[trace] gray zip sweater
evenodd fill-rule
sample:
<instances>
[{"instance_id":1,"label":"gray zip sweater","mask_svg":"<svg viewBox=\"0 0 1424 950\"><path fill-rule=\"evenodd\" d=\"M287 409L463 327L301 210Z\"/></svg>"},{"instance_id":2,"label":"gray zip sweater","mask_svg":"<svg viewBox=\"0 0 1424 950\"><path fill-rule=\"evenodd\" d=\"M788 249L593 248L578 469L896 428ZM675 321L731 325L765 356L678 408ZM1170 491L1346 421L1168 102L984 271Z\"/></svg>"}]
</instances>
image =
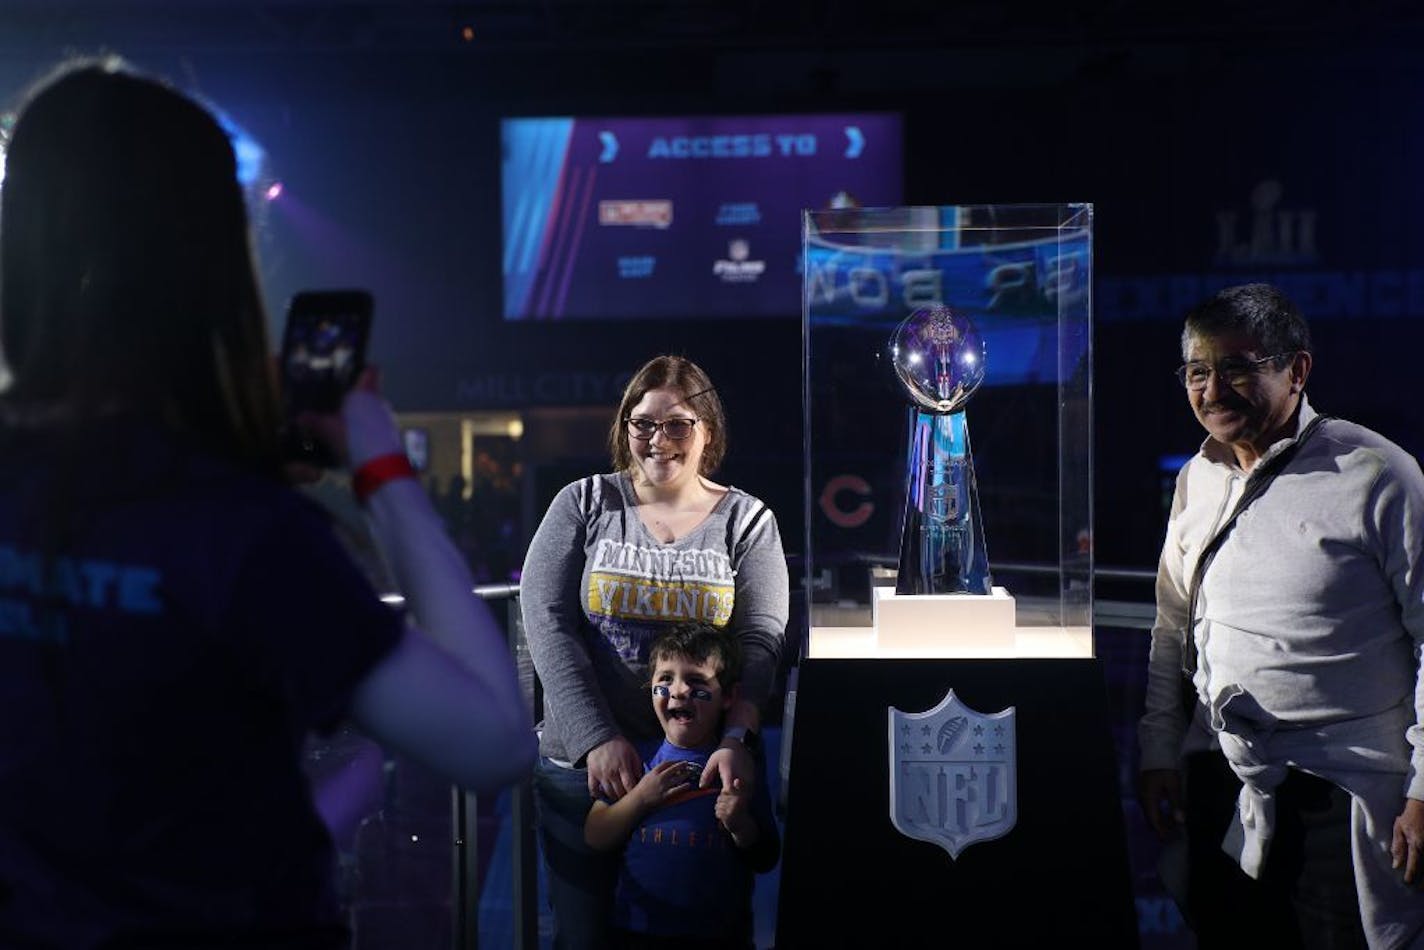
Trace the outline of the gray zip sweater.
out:
<instances>
[{"instance_id":1,"label":"gray zip sweater","mask_svg":"<svg viewBox=\"0 0 1424 950\"><path fill-rule=\"evenodd\" d=\"M1363 925L1370 947L1424 947L1424 902L1390 865L1391 827L1407 796L1424 800L1424 681L1417 658L1424 639L1424 476L1413 457L1374 432L1343 420L1330 419L1306 442L1260 498L1242 513L1203 579L1193 632L1200 658L1194 681L1200 702L1189 724L1180 710L1182 631L1187 619L1189 582L1203 547L1240 496L1246 478L1228 448L1208 440L1180 473L1158 574L1157 612L1148 667L1146 710L1139 727L1143 769L1177 768L1178 755L1218 746L1245 785L1223 847L1254 878L1264 863L1274 829L1274 791L1291 766L1321 776L1352 795L1352 850ZM1316 414L1303 399L1295 437ZM1284 450L1294 437L1272 445L1264 459Z\"/></svg>"},{"instance_id":2,"label":"gray zip sweater","mask_svg":"<svg viewBox=\"0 0 1424 950\"><path fill-rule=\"evenodd\" d=\"M541 738L541 754L580 765L590 750L620 734L635 742L662 736L648 696L648 651L653 640L672 622L696 618L732 628L743 651L742 697L762 707L772 687L788 617L788 577L776 518L760 500L732 487L706 519L691 532L668 545L655 540L638 517L631 482L621 473L591 476L565 486L553 500L529 547L521 580L521 604L526 637L544 692L545 716Z\"/></svg>"}]
</instances>

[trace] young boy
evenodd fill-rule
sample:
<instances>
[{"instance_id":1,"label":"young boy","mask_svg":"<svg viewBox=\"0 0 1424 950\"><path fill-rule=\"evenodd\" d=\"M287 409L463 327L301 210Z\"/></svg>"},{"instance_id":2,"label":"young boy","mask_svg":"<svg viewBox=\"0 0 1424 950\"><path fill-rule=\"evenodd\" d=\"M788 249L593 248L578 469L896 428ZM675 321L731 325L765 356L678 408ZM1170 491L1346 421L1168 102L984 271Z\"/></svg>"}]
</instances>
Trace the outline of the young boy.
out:
<instances>
[{"instance_id":1,"label":"young boy","mask_svg":"<svg viewBox=\"0 0 1424 950\"><path fill-rule=\"evenodd\" d=\"M666 735L661 744L648 743L639 749L647 769L638 784L618 802L595 801L585 821L585 839L591 847L602 850L624 849L612 923L626 948L751 948L753 875L775 867L780 845L761 762L754 790L698 787L702 771L721 738L723 712L737 700L740 655L734 638L708 623L677 624L652 644L649 660L653 709Z\"/></svg>"}]
</instances>

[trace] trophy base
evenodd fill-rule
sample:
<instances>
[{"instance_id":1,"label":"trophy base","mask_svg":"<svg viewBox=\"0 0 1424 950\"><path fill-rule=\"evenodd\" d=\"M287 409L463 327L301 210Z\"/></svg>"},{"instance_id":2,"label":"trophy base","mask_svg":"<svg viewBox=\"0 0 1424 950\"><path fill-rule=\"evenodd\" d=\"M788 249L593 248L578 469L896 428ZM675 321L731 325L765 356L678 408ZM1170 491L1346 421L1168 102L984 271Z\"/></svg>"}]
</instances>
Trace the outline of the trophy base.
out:
<instances>
[{"instance_id":1,"label":"trophy base","mask_svg":"<svg viewBox=\"0 0 1424 950\"><path fill-rule=\"evenodd\" d=\"M899 595L894 586L877 586L872 589L872 622L879 645L890 651L920 651L949 644L958 656L1014 656L1017 651L1015 600L1003 587L992 587L990 594L935 594Z\"/></svg>"},{"instance_id":2,"label":"trophy base","mask_svg":"<svg viewBox=\"0 0 1424 950\"><path fill-rule=\"evenodd\" d=\"M1016 598L997 586L988 594L896 595L894 568L872 568L870 605L821 605L813 609L806 656L811 659L1014 658L1090 658L1094 656L1093 632L1090 626L1062 626L1058 601L1032 597Z\"/></svg>"},{"instance_id":3,"label":"trophy base","mask_svg":"<svg viewBox=\"0 0 1424 950\"><path fill-rule=\"evenodd\" d=\"M1092 629L1088 627L1042 626L1016 628L1013 647L1002 651L980 650L972 653L941 637L939 641L912 648L890 648L880 643L873 627L811 626L806 658L815 660L834 659L1019 659L1042 658L1092 658L1094 654Z\"/></svg>"}]
</instances>

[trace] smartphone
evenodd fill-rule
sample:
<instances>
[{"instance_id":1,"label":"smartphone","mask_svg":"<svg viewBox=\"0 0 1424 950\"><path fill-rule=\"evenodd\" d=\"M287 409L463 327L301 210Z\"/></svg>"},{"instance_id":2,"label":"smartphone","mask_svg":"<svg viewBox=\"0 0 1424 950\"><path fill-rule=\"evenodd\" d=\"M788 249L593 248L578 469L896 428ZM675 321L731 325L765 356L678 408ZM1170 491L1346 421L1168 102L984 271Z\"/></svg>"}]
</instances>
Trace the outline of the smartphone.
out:
<instances>
[{"instance_id":1,"label":"smartphone","mask_svg":"<svg viewBox=\"0 0 1424 950\"><path fill-rule=\"evenodd\" d=\"M280 358L280 370L286 423L282 438L285 458L328 468L336 463L328 451L295 423L295 418L306 411L329 413L339 410L343 398L363 370L373 311L373 297L365 290L324 290L298 292L289 302Z\"/></svg>"},{"instance_id":2,"label":"smartphone","mask_svg":"<svg viewBox=\"0 0 1424 950\"><path fill-rule=\"evenodd\" d=\"M402 438L404 449L413 469L420 474L427 471L429 467L430 446L429 441L429 430L423 427L410 427L402 429Z\"/></svg>"},{"instance_id":3,"label":"smartphone","mask_svg":"<svg viewBox=\"0 0 1424 950\"><path fill-rule=\"evenodd\" d=\"M308 411L335 412L363 369L373 310L373 298L365 290L334 290L330 291L304 291L296 294L289 304L281 354L281 368L284 399L289 417Z\"/></svg>"}]
</instances>

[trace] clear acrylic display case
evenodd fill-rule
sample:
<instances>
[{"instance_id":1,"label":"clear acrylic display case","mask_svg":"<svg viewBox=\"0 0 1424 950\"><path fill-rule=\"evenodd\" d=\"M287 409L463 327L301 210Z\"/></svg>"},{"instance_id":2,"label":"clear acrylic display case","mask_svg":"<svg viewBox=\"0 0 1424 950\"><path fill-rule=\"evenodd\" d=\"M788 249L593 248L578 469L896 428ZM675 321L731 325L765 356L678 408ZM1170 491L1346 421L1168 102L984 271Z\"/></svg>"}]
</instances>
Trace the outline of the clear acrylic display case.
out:
<instances>
[{"instance_id":1,"label":"clear acrylic display case","mask_svg":"<svg viewBox=\"0 0 1424 950\"><path fill-rule=\"evenodd\" d=\"M807 657L1073 657L1092 656L1092 206L1066 204L829 209L806 213L803 220L803 318L806 455L806 587L811 614ZM911 312L942 304L969 318L984 339L984 380L967 403L966 420L994 594L893 595L907 491L907 437L914 410L893 369L889 345L892 332Z\"/></svg>"}]
</instances>

